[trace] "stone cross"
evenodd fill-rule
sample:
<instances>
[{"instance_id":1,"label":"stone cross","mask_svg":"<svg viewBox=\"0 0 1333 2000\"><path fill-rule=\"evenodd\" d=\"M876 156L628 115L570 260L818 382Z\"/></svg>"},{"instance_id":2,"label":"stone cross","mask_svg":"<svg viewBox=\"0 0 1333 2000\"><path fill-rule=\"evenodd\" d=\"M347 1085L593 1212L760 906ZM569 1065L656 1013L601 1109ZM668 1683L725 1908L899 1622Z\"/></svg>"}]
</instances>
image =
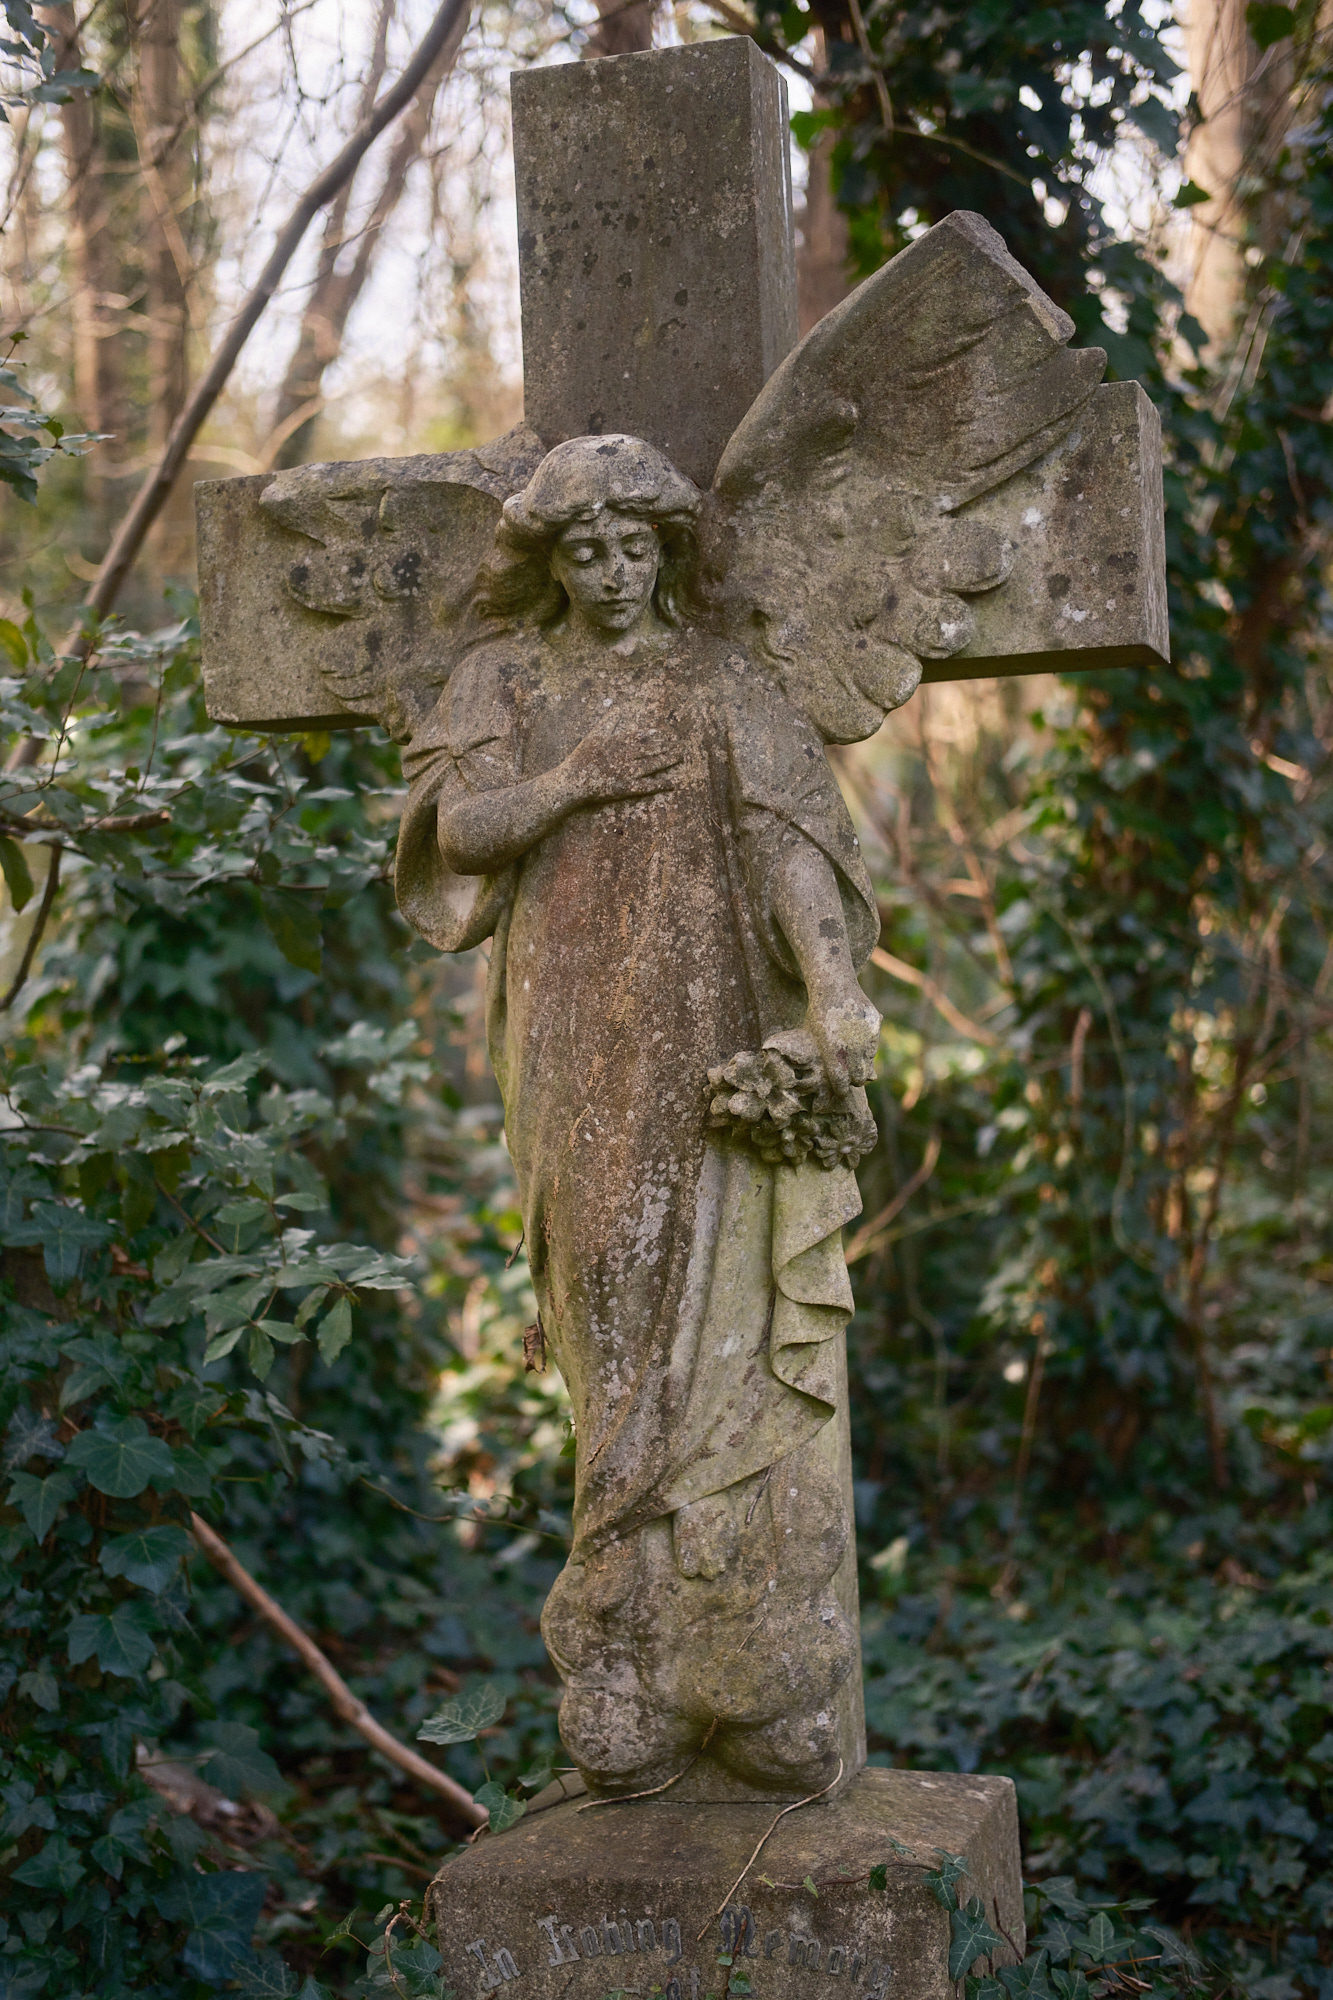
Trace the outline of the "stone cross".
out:
<instances>
[{"instance_id":1,"label":"stone cross","mask_svg":"<svg viewBox=\"0 0 1333 2000\"><path fill-rule=\"evenodd\" d=\"M1066 348L1073 329L977 215L946 217L797 341L785 93L778 73L745 38L516 75L513 85L527 422L494 444L458 454L308 467L197 487L205 683L215 720L275 730L382 723L403 743L408 795L395 865L399 908L441 950L492 941L487 1018L543 1333L569 1388L577 1429L573 1550L542 1615L547 1648L565 1683L560 1732L586 1787L605 1803L653 1798L656 1812L828 1800L818 1863L845 1881L895 1826L969 1855L973 1879L1021 1930L1011 1795L998 1780L896 1790L866 1773L843 1329L852 1305L840 1232L860 1210L853 1168L875 1137L865 1097L880 1021L856 980L879 931L874 893L823 746L866 738L922 679L1160 663L1167 651L1160 459L1155 412L1135 383L1099 387L1105 356ZM488 1993L540 1963L540 1987L603 1994L610 1974L587 1960L648 1951L668 2000L684 2000L683 1930L732 1835L679 1844L669 1909L657 1842L639 1825L635 1860L609 1812L551 1839L514 1832L494 1886L484 1859L452 1891L478 1937L451 1923L452 1973ZM885 2000L891 1967L875 1925L849 1909L841 1938L811 1938L778 1893L801 1886L798 1835L769 1918L737 1903L718 1940L733 1957L786 1956L781 1993L813 1966Z\"/></svg>"},{"instance_id":2,"label":"stone cross","mask_svg":"<svg viewBox=\"0 0 1333 2000\"><path fill-rule=\"evenodd\" d=\"M778 70L746 38L514 73L511 85L519 230L526 429L479 451L345 462L196 484L205 692L214 720L278 731L355 726L382 718L373 697L386 648L402 668L390 726L410 734L415 684L436 685L444 632L458 626L505 500L552 444L587 433L624 432L654 442L694 481L706 488L732 433L798 337L786 88ZM999 528L1011 544L1012 568L1003 587L973 603L974 629L962 650L924 663L925 681L1164 662L1167 652L1159 435L1155 411L1135 383L1099 388L1063 445L975 503L971 513Z\"/></svg>"}]
</instances>

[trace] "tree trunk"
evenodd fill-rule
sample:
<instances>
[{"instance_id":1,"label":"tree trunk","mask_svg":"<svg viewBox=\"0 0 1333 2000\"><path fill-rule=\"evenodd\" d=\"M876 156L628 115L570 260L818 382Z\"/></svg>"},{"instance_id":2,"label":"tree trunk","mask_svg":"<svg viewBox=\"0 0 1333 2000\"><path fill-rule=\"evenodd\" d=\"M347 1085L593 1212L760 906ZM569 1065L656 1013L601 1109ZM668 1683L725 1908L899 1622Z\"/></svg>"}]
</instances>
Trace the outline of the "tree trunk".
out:
<instances>
[{"instance_id":1,"label":"tree trunk","mask_svg":"<svg viewBox=\"0 0 1333 2000\"><path fill-rule=\"evenodd\" d=\"M799 234L796 258L799 333L803 336L846 296L851 288L848 272L849 242L846 218L836 204L831 184L830 161L837 134L826 130L819 134L809 156L809 171L804 199L795 216Z\"/></svg>"},{"instance_id":2,"label":"tree trunk","mask_svg":"<svg viewBox=\"0 0 1333 2000\"><path fill-rule=\"evenodd\" d=\"M189 325L188 292L193 270L185 232L191 193L191 160L186 138L186 82L181 47L183 0L139 0L136 125L141 179L140 215L148 329L148 441L153 454L159 455L188 393ZM188 480L179 480L154 530L153 555L164 577L183 577L191 571L193 555L192 497Z\"/></svg>"},{"instance_id":3,"label":"tree trunk","mask_svg":"<svg viewBox=\"0 0 1333 2000\"><path fill-rule=\"evenodd\" d=\"M1282 225L1279 199L1271 197L1256 216L1246 216L1245 183L1265 177L1285 142L1293 111L1293 63L1290 37L1259 51L1247 29L1245 0L1191 0L1185 31L1191 81L1202 116L1190 139L1186 161L1189 178L1213 197L1192 209L1192 275L1187 292L1187 307L1205 328L1214 360L1232 346L1245 293L1244 234L1246 221L1256 224L1265 250L1280 247Z\"/></svg>"},{"instance_id":4,"label":"tree trunk","mask_svg":"<svg viewBox=\"0 0 1333 2000\"><path fill-rule=\"evenodd\" d=\"M582 49L583 59L589 59L649 51L653 45L653 21L658 0L621 0L598 0L599 24Z\"/></svg>"},{"instance_id":5,"label":"tree trunk","mask_svg":"<svg viewBox=\"0 0 1333 2000\"><path fill-rule=\"evenodd\" d=\"M95 514L105 515L108 508L108 477L115 459L124 456L129 407L120 346L121 328L113 301L123 304L121 267L113 225L110 183L100 137L97 102L91 93L75 92L60 108L60 135L66 187L75 405L80 424L91 432L112 434L110 443L95 447L86 462L85 491ZM62 5L41 10L44 25L53 33L57 69L79 69L83 60L74 6Z\"/></svg>"},{"instance_id":6,"label":"tree trunk","mask_svg":"<svg viewBox=\"0 0 1333 2000\"><path fill-rule=\"evenodd\" d=\"M360 230L351 268L340 272L337 261L345 242L351 186L330 211L323 236L315 280L305 307L297 344L287 368L273 413L274 464L285 468L305 462L313 453L324 375L340 353L348 319L369 277L380 238L404 191L407 173L424 149L438 92L454 65L469 21L464 12L400 126L371 214ZM375 47L358 114L362 117L372 104L384 72L392 0L385 0L380 13Z\"/></svg>"}]
</instances>

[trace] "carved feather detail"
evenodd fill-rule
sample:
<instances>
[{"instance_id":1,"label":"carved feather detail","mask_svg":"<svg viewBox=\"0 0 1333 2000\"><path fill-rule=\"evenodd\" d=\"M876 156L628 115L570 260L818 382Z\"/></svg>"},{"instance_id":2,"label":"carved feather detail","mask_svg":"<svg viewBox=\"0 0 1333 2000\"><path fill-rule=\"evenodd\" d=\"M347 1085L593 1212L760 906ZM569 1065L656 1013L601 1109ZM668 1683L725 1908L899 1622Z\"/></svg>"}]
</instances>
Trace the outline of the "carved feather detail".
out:
<instances>
[{"instance_id":1,"label":"carved feather detail","mask_svg":"<svg viewBox=\"0 0 1333 2000\"><path fill-rule=\"evenodd\" d=\"M1095 391L1107 362L1101 349L1068 350L1074 323L1035 285L983 218L960 211L926 232L823 319L775 371L731 439L716 474L706 545L711 580L732 635L764 651L796 703L830 742L867 736L917 685L921 662L961 652L972 634L966 597L1002 586L1012 553L1000 534L967 517L966 507L1060 444Z\"/></svg>"}]
</instances>

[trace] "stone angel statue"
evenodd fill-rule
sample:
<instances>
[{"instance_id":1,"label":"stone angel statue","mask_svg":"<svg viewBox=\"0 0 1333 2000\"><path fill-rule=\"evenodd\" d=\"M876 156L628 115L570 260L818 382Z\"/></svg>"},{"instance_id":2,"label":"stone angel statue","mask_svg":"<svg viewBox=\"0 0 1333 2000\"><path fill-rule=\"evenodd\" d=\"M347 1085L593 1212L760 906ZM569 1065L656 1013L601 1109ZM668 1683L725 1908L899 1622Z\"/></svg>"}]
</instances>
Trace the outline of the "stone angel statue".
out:
<instances>
[{"instance_id":1,"label":"stone angel statue","mask_svg":"<svg viewBox=\"0 0 1333 2000\"><path fill-rule=\"evenodd\" d=\"M474 508L449 560L474 580L433 632L428 668L381 639L341 668L340 700L398 726L411 789L399 840L396 892L407 920L445 952L490 942L487 1025L545 1341L569 1388L577 1437L574 1547L543 1614L547 1647L565 1683L561 1736L594 1793L722 1800L803 1798L854 1774L864 1757L842 1330L853 1306L840 1232L860 1208L853 1168L875 1137L866 1102L880 1020L857 981L879 933L875 896L824 745L864 738L915 691L923 664L966 645L973 598L1003 588L1012 548L974 504L1066 439L1098 383L1105 356L1066 349L1072 328L977 216L954 216L925 235L834 310L776 370L732 439L706 495L648 441L620 435L572 438L545 452L529 435L482 470L513 469L509 497ZM264 502L314 541L315 486L300 472L275 479ZM290 587L314 602L309 564ZM429 589L430 551L409 575ZM375 587L389 600L406 571Z\"/></svg>"}]
</instances>

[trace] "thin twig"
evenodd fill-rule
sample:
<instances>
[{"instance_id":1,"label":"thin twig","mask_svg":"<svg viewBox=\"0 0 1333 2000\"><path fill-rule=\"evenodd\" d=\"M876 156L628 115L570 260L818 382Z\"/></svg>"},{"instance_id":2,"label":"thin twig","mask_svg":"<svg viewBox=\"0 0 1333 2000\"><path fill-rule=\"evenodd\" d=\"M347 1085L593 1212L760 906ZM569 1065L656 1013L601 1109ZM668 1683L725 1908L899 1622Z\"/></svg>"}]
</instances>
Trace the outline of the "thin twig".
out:
<instances>
[{"instance_id":1,"label":"thin twig","mask_svg":"<svg viewBox=\"0 0 1333 2000\"><path fill-rule=\"evenodd\" d=\"M939 144L956 150L1010 179L1030 191L1032 182L1021 173L963 140L949 136L939 131L925 132L910 126L899 127L895 136L914 139L927 144Z\"/></svg>"},{"instance_id":2,"label":"thin twig","mask_svg":"<svg viewBox=\"0 0 1333 2000\"><path fill-rule=\"evenodd\" d=\"M871 962L879 969L902 982L915 986L957 1032L986 1046L999 1047L1002 1037L962 1013L938 984L929 975L877 946L871 953Z\"/></svg>"},{"instance_id":3,"label":"thin twig","mask_svg":"<svg viewBox=\"0 0 1333 2000\"><path fill-rule=\"evenodd\" d=\"M880 107L882 123L886 135L893 136L895 125L891 101L882 68L873 55L863 14L858 0L848 0L849 9L857 41L864 59L870 71Z\"/></svg>"},{"instance_id":4,"label":"thin twig","mask_svg":"<svg viewBox=\"0 0 1333 2000\"><path fill-rule=\"evenodd\" d=\"M822 1798L841 1781L844 1769L844 1761L840 1756L838 1770L833 1779L821 1790L780 1810L764 1833L744 1867L709 1920L710 1922L725 1910L761 1852L767 1841L783 1817ZM707 1922L696 1938L696 1943L701 1942L708 1928Z\"/></svg>"},{"instance_id":5,"label":"thin twig","mask_svg":"<svg viewBox=\"0 0 1333 2000\"><path fill-rule=\"evenodd\" d=\"M324 1689L337 1713L363 1736L368 1743L418 1783L442 1796L472 1826L489 1824L489 1814L462 1785L395 1738L377 1722L343 1680L324 1653L245 1569L230 1548L197 1513L190 1513L190 1525L200 1549L217 1570L299 1656Z\"/></svg>"},{"instance_id":6,"label":"thin twig","mask_svg":"<svg viewBox=\"0 0 1333 2000\"><path fill-rule=\"evenodd\" d=\"M631 1794L608 1796L591 1800L577 1809L580 1813L598 1806L616 1804L660 1795L680 1781L705 1752L719 1725L719 1718L715 1717L698 1749L693 1753L679 1771L661 1785Z\"/></svg>"},{"instance_id":7,"label":"thin twig","mask_svg":"<svg viewBox=\"0 0 1333 2000\"><path fill-rule=\"evenodd\" d=\"M69 829L55 821L24 819L0 815L0 833L24 840L31 840L34 834L58 834L62 841L73 841L76 835L95 833L120 833L140 831L170 822L172 816L169 809L163 808L139 814L88 821L76 829Z\"/></svg>"},{"instance_id":8,"label":"thin twig","mask_svg":"<svg viewBox=\"0 0 1333 2000\"><path fill-rule=\"evenodd\" d=\"M8 1010L27 981L36 953L49 918L58 886L62 848L59 843L54 843L50 851L50 860L41 902L14 979L0 1003L0 1013Z\"/></svg>"},{"instance_id":9,"label":"thin twig","mask_svg":"<svg viewBox=\"0 0 1333 2000\"><path fill-rule=\"evenodd\" d=\"M398 1856L375 1851L369 1851L358 1856L358 1862L377 1862L395 1867L405 1873L416 1876L426 1881L433 1881L436 1871L410 1862Z\"/></svg>"},{"instance_id":10,"label":"thin twig","mask_svg":"<svg viewBox=\"0 0 1333 2000\"><path fill-rule=\"evenodd\" d=\"M555 1530L542 1529L520 1520L509 1520L478 1513L467 1514L460 1511L437 1516L425 1515L399 1499L386 1489L361 1476L358 1482L369 1491L386 1500L395 1508L422 1522L433 1525L442 1525L461 1522L471 1525L498 1527L522 1534L556 1540L566 1551L570 1546L569 1538Z\"/></svg>"},{"instance_id":11,"label":"thin twig","mask_svg":"<svg viewBox=\"0 0 1333 2000\"><path fill-rule=\"evenodd\" d=\"M931 1177L939 1158L942 1142L939 1132L931 1132L921 1164L916 1171L881 1212L856 1232L844 1250L846 1263L857 1261L874 1248L879 1234L896 1216Z\"/></svg>"}]
</instances>

